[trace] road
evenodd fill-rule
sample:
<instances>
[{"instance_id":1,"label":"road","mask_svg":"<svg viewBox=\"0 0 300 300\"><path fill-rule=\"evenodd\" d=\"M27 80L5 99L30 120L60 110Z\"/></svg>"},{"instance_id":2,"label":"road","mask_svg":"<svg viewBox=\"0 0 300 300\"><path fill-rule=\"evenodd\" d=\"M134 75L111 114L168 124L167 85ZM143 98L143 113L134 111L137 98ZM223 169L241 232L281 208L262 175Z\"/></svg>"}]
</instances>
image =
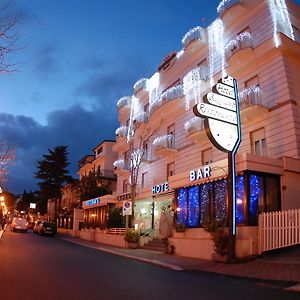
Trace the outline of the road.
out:
<instances>
[{"instance_id":1,"label":"road","mask_svg":"<svg viewBox=\"0 0 300 300\"><path fill-rule=\"evenodd\" d=\"M285 292L282 286L276 283L229 277L197 271L176 271L163 268L77 245L55 238L36 235L32 233L14 233L7 230L0 242L0 300L39 300L82 299L86 300L95 299L103 299L107 300L114 299L182 299L186 300L193 299L201 300L212 299L232 300L263 299L282 300L299 299L299 293Z\"/></svg>"}]
</instances>

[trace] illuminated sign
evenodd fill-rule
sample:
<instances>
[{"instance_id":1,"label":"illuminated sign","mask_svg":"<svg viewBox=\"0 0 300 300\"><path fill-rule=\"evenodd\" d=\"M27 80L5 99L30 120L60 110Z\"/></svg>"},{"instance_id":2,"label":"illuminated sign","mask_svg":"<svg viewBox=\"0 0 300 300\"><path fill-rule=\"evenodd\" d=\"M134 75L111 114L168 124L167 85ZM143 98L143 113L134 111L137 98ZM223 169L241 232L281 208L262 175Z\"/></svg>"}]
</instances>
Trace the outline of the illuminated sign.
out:
<instances>
[{"instance_id":1,"label":"illuminated sign","mask_svg":"<svg viewBox=\"0 0 300 300\"><path fill-rule=\"evenodd\" d=\"M191 170L189 174L189 177L191 182L197 180L204 178L210 177L211 175L211 167L209 166L205 166L202 168L197 169L199 170Z\"/></svg>"},{"instance_id":2,"label":"illuminated sign","mask_svg":"<svg viewBox=\"0 0 300 300\"><path fill-rule=\"evenodd\" d=\"M99 198L95 198L88 200L85 201L81 204L84 206L92 206L100 203L100 198L98 197Z\"/></svg>"},{"instance_id":3,"label":"illuminated sign","mask_svg":"<svg viewBox=\"0 0 300 300\"><path fill-rule=\"evenodd\" d=\"M28 208L32 209L36 209L36 203L30 203L30 207Z\"/></svg>"},{"instance_id":4,"label":"illuminated sign","mask_svg":"<svg viewBox=\"0 0 300 300\"><path fill-rule=\"evenodd\" d=\"M152 189L152 194L156 194L164 192L169 191L169 184L170 183L166 182L158 185L153 186Z\"/></svg>"}]
</instances>

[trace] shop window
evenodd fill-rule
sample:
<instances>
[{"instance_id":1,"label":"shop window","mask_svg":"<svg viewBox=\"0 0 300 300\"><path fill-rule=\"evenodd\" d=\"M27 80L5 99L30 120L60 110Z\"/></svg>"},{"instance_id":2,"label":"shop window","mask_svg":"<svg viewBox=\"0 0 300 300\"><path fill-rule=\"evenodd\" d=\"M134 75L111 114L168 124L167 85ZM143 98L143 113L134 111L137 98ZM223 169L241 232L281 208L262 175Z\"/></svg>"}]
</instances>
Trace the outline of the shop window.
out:
<instances>
[{"instance_id":1,"label":"shop window","mask_svg":"<svg viewBox=\"0 0 300 300\"><path fill-rule=\"evenodd\" d=\"M175 163L173 162L168 164L167 165L167 178L169 178L169 177L174 175L175 173Z\"/></svg>"},{"instance_id":2,"label":"shop window","mask_svg":"<svg viewBox=\"0 0 300 300\"><path fill-rule=\"evenodd\" d=\"M263 177L258 175L250 175L249 178L249 184L250 182L249 191L249 224L252 225L256 225L257 223L257 219L259 211L259 205L264 202L263 201L264 192L263 185Z\"/></svg>"},{"instance_id":3,"label":"shop window","mask_svg":"<svg viewBox=\"0 0 300 300\"><path fill-rule=\"evenodd\" d=\"M261 129L254 131L250 133L251 137L251 143L252 153L262 156L267 156L266 140L264 127L263 129L262 127Z\"/></svg>"},{"instance_id":4,"label":"shop window","mask_svg":"<svg viewBox=\"0 0 300 300\"><path fill-rule=\"evenodd\" d=\"M245 183L244 176L237 176L236 179L236 218L237 224L244 224L245 222L245 209L246 205L245 200Z\"/></svg>"},{"instance_id":5,"label":"shop window","mask_svg":"<svg viewBox=\"0 0 300 300\"><path fill-rule=\"evenodd\" d=\"M219 180L215 182L214 183L214 195L213 200L214 206L214 210L213 215L214 213L214 218L219 222L226 222L227 216L226 218L227 207L226 203L227 193L227 181L225 180Z\"/></svg>"},{"instance_id":6,"label":"shop window","mask_svg":"<svg viewBox=\"0 0 300 300\"><path fill-rule=\"evenodd\" d=\"M195 227L199 226L199 214L200 210L199 201L199 188L198 186L194 186L194 187L189 188L188 193L188 212L187 217L188 227Z\"/></svg>"},{"instance_id":7,"label":"shop window","mask_svg":"<svg viewBox=\"0 0 300 300\"><path fill-rule=\"evenodd\" d=\"M168 139L168 147L171 148L175 148L175 124L171 124L173 125L168 126L167 130L167 134L171 136L171 139Z\"/></svg>"},{"instance_id":8,"label":"shop window","mask_svg":"<svg viewBox=\"0 0 300 300\"><path fill-rule=\"evenodd\" d=\"M177 223L180 224L186 224L187 218L187 189L185 188L181 188L180 190L179 188L178 194L177 213Z\"/></svg>"},{"instance_id":9,"label":"shop window","mask_svg":"<svg viewBox=\"0 0 300 300\"><path fill-rule=\"evenodd\" d=\"M210 164L212 161L212 148L208 148L208 149L202 151L202 164L205 165Z\"/></svg>"},{"instance_id":10,"label":"shop window","mask_svg":"<svg viewBox=\"0 0 300 300\"><path fill-rule=\"evenodd\" d=\"M141 182L141 187L144 188L146 187L147 183L147 178L148 172L144 172L146 173L142 173Z\"/></svg>"}]
</instances>

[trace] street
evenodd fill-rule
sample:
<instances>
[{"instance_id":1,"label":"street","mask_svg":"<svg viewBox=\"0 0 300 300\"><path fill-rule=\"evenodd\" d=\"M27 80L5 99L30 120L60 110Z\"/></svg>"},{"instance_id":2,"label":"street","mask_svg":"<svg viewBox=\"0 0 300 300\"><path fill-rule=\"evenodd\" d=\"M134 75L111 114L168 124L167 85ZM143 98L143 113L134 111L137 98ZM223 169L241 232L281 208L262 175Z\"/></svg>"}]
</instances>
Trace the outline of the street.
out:
<instances>
[{"instance_id":1,"label":"street","mask_svg":"<svg viewBox=\"0 0 300 300\"><path fill-rule=\"evenodd\" d=\"M175 271L132 260L73 244L58 238L41 236L31 233L14 233L7 229L0 241L0 299L5 300L26 299L73 299L174 299L196 299L200 300L211 299L233 300L238 299L265 299L280 300L299 299L299 293L283 292L284 285L272 282L236 278L196 271Z\"/></svg>"}]
</instances>

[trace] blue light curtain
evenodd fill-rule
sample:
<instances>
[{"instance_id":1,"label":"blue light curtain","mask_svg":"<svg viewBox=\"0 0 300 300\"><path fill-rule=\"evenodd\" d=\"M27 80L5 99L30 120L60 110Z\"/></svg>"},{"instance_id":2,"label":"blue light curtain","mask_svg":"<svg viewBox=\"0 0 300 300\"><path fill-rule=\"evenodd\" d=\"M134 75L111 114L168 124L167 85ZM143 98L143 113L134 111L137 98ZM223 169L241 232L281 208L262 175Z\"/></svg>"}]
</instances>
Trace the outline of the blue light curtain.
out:
<instances>
[{"instance_id":1,"label":"blue light curtain","mask_svg":"<svg viewBox=\"0 0 300 300\"><path fill-rule=\"evenodd\" d=\"M177 211L177 223L181 223L186 224L187 220L187 189L185 188L180 188L178 192L178 204L177 209L178 207L179 211Z\"/></svg>"},{"instance_id":2,"label":"blue light curtain","mask_svg":"<svg viewBox=\"0 0 300 300\"><path fill-rule=\"evenodd\" d=\"M245 201L244 192L245 194L244 176L237 176L236 179L236 220L237 224L242 224L246 221L245 220L244 208L246 204Z\"/></svg>"},{"instance_id":3,"label":"blue light curtain","mask_svg":"<svg viewBox=\"0 0 300 300\"><path fill-rule=\"evenodd\" d=\"M199 188L198 186L188 187L188 227L195 227L199 226L199 214L200 210L199 201Z\"/></svg>"}]
</instances>

